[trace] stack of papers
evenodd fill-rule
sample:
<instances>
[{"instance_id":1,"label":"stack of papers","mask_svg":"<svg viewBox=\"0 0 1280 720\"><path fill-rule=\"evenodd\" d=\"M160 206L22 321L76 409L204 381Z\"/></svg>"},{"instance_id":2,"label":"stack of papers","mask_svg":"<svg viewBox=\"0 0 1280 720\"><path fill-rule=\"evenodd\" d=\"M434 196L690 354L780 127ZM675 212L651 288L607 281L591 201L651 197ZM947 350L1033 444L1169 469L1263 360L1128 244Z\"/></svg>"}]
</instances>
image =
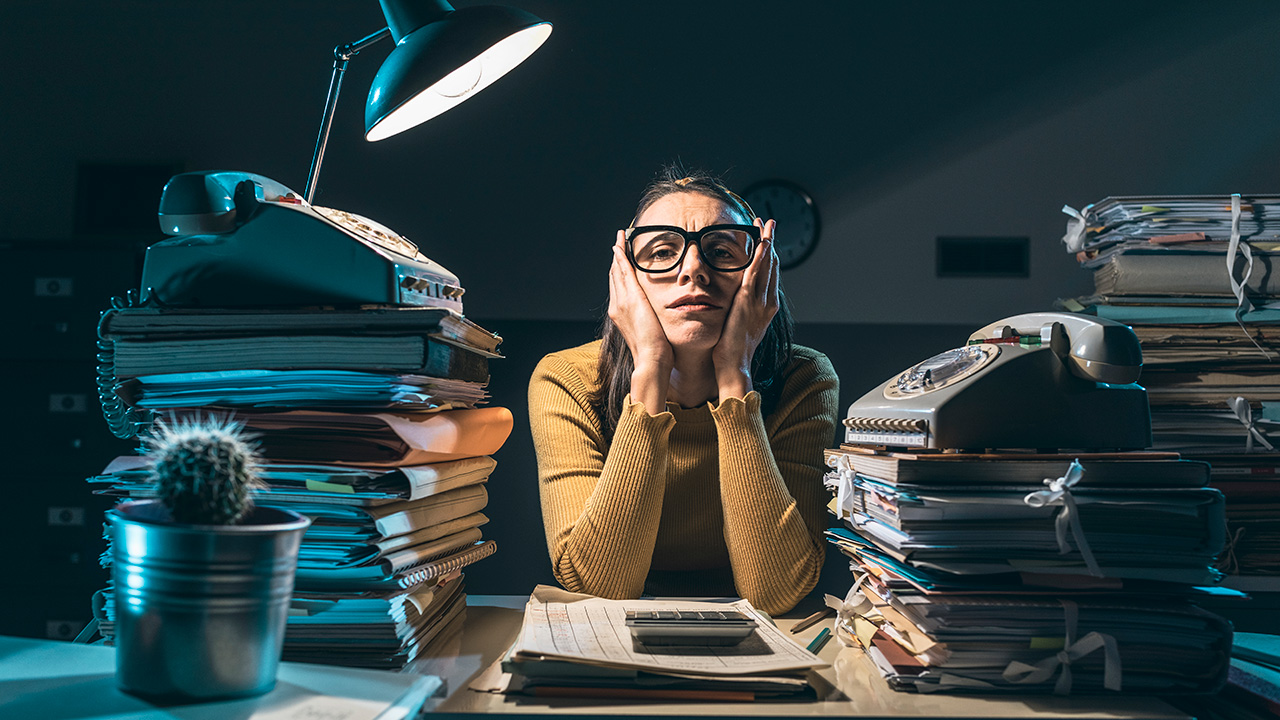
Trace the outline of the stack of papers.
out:
<instances>
[{"instance_id":1,"label":"stack of papers","mask_svg":"<svg viewBox=\"0 0 1280 720\"><path fill-rule=\"evenodd\" d=\"M454 410L434 413L406 412L346 413L312 410L299 410L275 413L268 412L238 413L234 416L257 434L268 457L297 463L324 457L328 463L390 468L421 465L493 454L504 444L514 424L509 409L499 407Z\"/></svg>"},{"instance_id":2,"label":"stack of papers","mask_svg":"<svg viewBox=\"0 0 1280 720\"><path fill-rule=\"evenodd\" d=\"M1140 196L1108 197L1077 212L1069 211L1072 216L1064 242L1086 267L1099 267L1118 255L1135 252L1159 253L1169 251L1181 253L1224 254L1231 235L1233 216L1231 195L1212 196ZM1280 196L1246 196L1241 199L1238 226L1239 235L1269 251L1271 243L1280 243Z\"/></svg>"},{"instance_id":3,"label":"stack of papers","mask_svg":"<svg viewBox=\"0 0 1280 720\"><path fill-rule=\"evenodd\" d=\"M1280 578L1280 521L1274 511L1280 506L1280 483L1271 482L1280 463L1280 195L1222 195L1189 197L1115 197L1093 204L1069 219L1064 243L1094 275L1095 295L1058 302L1061 308L1131 324L1142 345L1144 368L1139 382L1146 388L1150 402L1154 449L1178 452L1185 458L1209 461L1214 467L1210 484L1225 493L1228 546L1216 566L1234 576ZM1280 603L1280 593L1272 593L1271 604Z\"/></svg>"},{"instance_id":4,"label":"stack of papers","mask_svg":"<svg viewBox=\"0 0 1280 720\"><path fill-rule=\"evenodd\" d=\"M312 471L286 465L266 464L261 475L269 485L254 494L255 504L296 511L313 519L300 545L295 586L300 590L337 592L411 589L443 576L463 558L469 562L492 553L495 543L482 541L479 528L489 520L481 511L488 502L484 483L496 464L489 456L385 472L318 466ZM91 483L108 485L100 493L142 499L157 495L142 458L132 455L115 460L103 474L90 479ZM333 480L352 480L355 473L370 476L395 493L354 493L355 486ZM300 481L309 489L297 491Z\"/></svg>"},{"instance_id":5,"label":"stack of papers","mask_svg":"<svg viewBox=\"0 0 1280 720\"><path fill-rule=\"evenodd\" d=\"M269 462L260 465L260 478L267 487L254 496L259 501L280 502L282 498L331 504L377 506L401 500L417 500L449 490L484 481L497 465L491 457L471 457L465 459L426 465L391 468L375 468L277 463ZM104 494L127 495L131 497L153 497L154 493L145 458L138 456L122 456L113 461L101 475L91 478L89 482L111 486Z\"/></svg>"},{"instance_id":6,"label":"stack of papers","mask_svg":"<svg viewBox=\"0 0 1280 720\"><path fill-rule=\"evenodd\" d=\"M752 635L738 645L723 647L648 646L633 640L624 620L628 610L724 610L725 604L686 601L608 600L539 585L530 598L519 637L499 663L472 683L475 690L553 697L598 697L689 701L704 700L749 702L762 699L794 699L814 696L807 671L828 665L793 641L743 599L727 606L752 617L758 625Z\"/></svg>"},{"instance_id":7,"label":"stack of papers","mask_svg":"<svg viewBox=\"0 0 1280 720\"><path fill-rule=\"evenodd\" d=\"M1161 453L1125 453L1082 457L1022 454L989 455L880 453L848 445L827 452L827 486L834 496L829 508L845 525L828 531L828 539L849 558L856 582L844 599L827 597L838 613L837 630L842 642L863 646L894 689L915 691L1088 693L1095 692L1167 693L1211 691L1224 681L1231 638L1230 623L1194 605L1194 599L1239 593L1195 589L1198 584L1215 582L1219 575L1208 566L1226 543L1222 493L1206 487L1210 466Z\"/></svg>"},{"instance_id":8,"label":"stack of papers","mask_svg":"<svg viewBox=\"0 0 1280 720\"><path fill-rule=\"evenodd\" d=\"M332 336L336 338L392 336L426 336L487 357L495 357L503 339L452 310L443 308L382 305L367 305L359 308L127 308L112 310L103 318L101 328L105 336L125 341L154 342L200 338L277 338L283 336ZM366 362L378 360L377 354L367 352L362 354ZM269 348L259 347L258 352L270 352Z\"/></svg>"},{"instance_id":9,"label":"stack of papers","mask_svg":"<svg viewBox=\"0 0 1280 720\"><path fill-rule=\"evenodd\" d=\"M135 406L155 410L198 407L279 408L338 408L356 410L391 408L424 411L472 407L488 398L483 384L422 376L332 370L231 370L227 371L175 373L139 376L121 385L118 391L132 398Z\"/></svg>"},{"instance_id":10,"label":"stack of papers","mask_svg":"<svg viewBox=\"0 0 1280 720\"><path fill-rule=\"evenodd\" d=\"M456 570L436 583L406 591L375 591L356 594L321 594L297 591L291 604L286 637L285 658L305 662L330 663L334 656L343 657L344 664L383 669L399 669L411 662L466 609L460 571Z\"/></svg>"},{"instance_id":11,"label":"stack of papers","mask_svg":"<svg viewBox=\"0 0 1280 720\"><path fill-rule=\"evenodd\" d=\"M836 472L828 474L829 489L844 499L839 515L901 562L957 574L1024 572L1090 572L1076 542L1065 555L1061 550L1056 520L1062 505L1027 503L1026 497L1045 489L1043 485L1017 485L925 486L886 482L855 472L856 456L842 463L840 451L827 451ZM1091 541L1092 555L1107 576L1205 583L1216 579L1209 567L1225 542L1222 493L1210 488L1139 489L1098 487L1072 490L1080 525ZM1200 464L1205 481L1208 477L1208 465ZM1064 473L1070 462L1062 462L1059 469Z\"/></svg>"},{"instance_id":12,"label":"stack of papers","mask_svg":"<svg viewBox=\"0 0 1280 720\"><path fill-rule=\"evenodd\" d=\"M1216 695L1200 698L1188 698L1177 704L1179 708L1197 717L1257 719L1280 717L1280 635L1260 633L1236 633L1227 685Z\"/></svg>"},{"instance_id":13,"label":"stack of papers","mask_svg":"<svg viewBox=\"0 0 1280 720\"><path fill-rule=\"evenodd\" d=\"M461 616L466 605L462 568L495 553L496 544L483 538L488 480L496 465L491 456L504 444L514 425L510 411L502 407L475 408L487 397L484 380L491 349L469 346L463 337L475 324L452 322L465 333L442 331L453 315L441 309L372 309L334 312L329 327L324 313L310 310L236 311L122 311L103 322L109 339L122 345L124 363L115 376L121 399L167 418L219 418L241 423L260 448L263 489L255 493L256 504L296 511L313 520L301 542L284 659L379 668L402 668ZM120 457L92 481L101 493L139 498L156 496L143 457ZM447 371L439 377L389 369ZM113 633L110 602L103 634ZM337 367L324 366L331 351Z\"/></svg>"}]
</instances>

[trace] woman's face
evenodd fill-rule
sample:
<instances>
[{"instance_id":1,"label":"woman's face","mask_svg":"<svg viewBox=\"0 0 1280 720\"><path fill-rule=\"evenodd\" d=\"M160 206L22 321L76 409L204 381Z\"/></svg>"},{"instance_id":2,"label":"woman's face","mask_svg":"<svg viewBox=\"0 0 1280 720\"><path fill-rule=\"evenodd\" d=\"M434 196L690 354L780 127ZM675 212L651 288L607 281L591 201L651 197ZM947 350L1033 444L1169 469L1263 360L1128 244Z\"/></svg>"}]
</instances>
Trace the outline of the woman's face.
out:
<instances>
[{"instance_id":1,"label":"woman's face","mask_svg":"<svg viewBox=\"0 0 1280 720\"><path fill-rule=\"evenodd\" d=\"M710 350L718 342L731 303L745 271L720 272L705 264L695 248L690 246L679 266L665 273L635 273L673 348L689 350ZM693 232L714 224L735 224L747 222L738 211L718 199L696 192L680 192L664 196L653 203L636 219L635 225L671 225Z\"/></svg>"}]
</instances>

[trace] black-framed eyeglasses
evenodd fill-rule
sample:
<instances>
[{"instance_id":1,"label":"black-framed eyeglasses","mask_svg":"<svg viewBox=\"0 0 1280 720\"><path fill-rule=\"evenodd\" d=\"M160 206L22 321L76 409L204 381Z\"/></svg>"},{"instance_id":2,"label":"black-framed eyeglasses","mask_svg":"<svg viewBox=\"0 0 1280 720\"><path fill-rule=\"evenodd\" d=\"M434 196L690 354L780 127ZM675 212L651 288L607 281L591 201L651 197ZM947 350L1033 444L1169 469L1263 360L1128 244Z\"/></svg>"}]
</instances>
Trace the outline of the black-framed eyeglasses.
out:
<instances>
[{"instance_id":1,"label":"black-framed eyeglasses","mask_svg":"<svg viewBox=\"0 0 1280 720\"><path fill-rule=\"evenodd\" d=\"M649 273L663 273L674 269L682 263L690 245L695 245L702 261L714 270L728 272L743 270L751 264L754 250L760 239L760 228L754 225L730 224L715 224L692 232L679 227L662 225L642 226L629 229L626 234L628 256L635 269Z\"/></svg>"}]
</instances>

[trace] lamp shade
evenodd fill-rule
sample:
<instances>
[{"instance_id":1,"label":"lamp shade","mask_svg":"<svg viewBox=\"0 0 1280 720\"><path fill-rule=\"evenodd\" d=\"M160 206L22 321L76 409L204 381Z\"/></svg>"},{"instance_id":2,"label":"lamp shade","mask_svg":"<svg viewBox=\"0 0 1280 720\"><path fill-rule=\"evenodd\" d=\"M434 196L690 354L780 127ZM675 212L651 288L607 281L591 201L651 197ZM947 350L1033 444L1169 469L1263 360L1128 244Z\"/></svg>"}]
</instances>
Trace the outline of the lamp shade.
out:
<instances>
[{"instance_id":1,"label":"lamp shade","mask_svg":"<svg viewBox=\"0 0 1280 720\"><path fill-rule=\"evenodd\" d=\"M380 67L369 93L365 114L366 140L375 141L387 138L432 118L454 107L489 85L523 61L539 47L551 33L551 24L529 13L513 8L498 6L478 6L439 13L437 18L396 37L405 28L396 26L396 18L386 10L397 45ZM384 0L384 9L392 4Z\"/></svg>"}]
</instances>

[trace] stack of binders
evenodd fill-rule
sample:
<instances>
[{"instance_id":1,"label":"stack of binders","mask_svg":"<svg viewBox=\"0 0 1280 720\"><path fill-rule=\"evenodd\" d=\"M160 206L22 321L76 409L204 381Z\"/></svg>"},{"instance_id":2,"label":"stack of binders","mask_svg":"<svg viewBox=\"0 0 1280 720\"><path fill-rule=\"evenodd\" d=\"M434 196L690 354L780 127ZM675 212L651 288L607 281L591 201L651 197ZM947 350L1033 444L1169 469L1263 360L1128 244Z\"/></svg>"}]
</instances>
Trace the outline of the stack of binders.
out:
<instances>
[{"instance_id":1,"label":"stack of binders","mask_svg":"<svg viewBox=\"0 0 1280 720\"><path fill-rule=\"evenodd\" d=\"M1141 343L1145 366L1140 380L1151 401L1154 449L1174 451L1212 464L1211 484L1225 492L1229 544L1217 567L1229 574L1225 584L1255 594L1254 610L1231 616L1245 627L1259 626L1280 604L1280 430L1280 272L1280 196L1221 196L1108 198L1072 214L1064 241L1083 267L1094 272L1095 294L1059 302L1060 307L1130 324Z\"/></svg>"},{"instance_id":2,"label":"stack of binders","mask_svg":"<svg viewBox=\"0 0 1280 720\"><path fill-rule=\"evenodd\" d=\"M847 444L827 452L827 487L835 494L829 508L845 525L828 531L828 539L849 558L856 582L844 599L827 597L838 612L837 634L846 644L863 646L892 687L907 691L1100 693L1197 693L1214 691L1226 678L1232 627L1223 619L1198 607L1195 600L1215 593L1200 587L1216 578L1210 564L1224 544L1222 494L1206 486L1209 466L1164 453L1057 454L1005 453L895 453Z\"/></svg>"},{"instance_id":3,"label":"stack of binders","mask_svg":"<svg viewBox=\"0 0 1280 720\"><path fill-rule=\"evenodd\" d=\"M444 308L368 307L355 310L237 310L125 309L109 311L102 324L103 338L111 342L116 393L135 410L163 419L228 418L244 425L261 447L263 488L254 499L258 504L292 509L313 520L302 541L283 659L378 668L400 668L412 661L432 640L453 627L466 606L461 568L494 553L496 545L482 538L487 481L496 464L492 457L512 431L512 414L503 407L484 407L489 358L497 357L499 338ZM154 496L143 457L118 457L93 483L104 485L101 493L141 498ZM112 634L109 616L102 633Z\"/></svg>"}]
</instances>

